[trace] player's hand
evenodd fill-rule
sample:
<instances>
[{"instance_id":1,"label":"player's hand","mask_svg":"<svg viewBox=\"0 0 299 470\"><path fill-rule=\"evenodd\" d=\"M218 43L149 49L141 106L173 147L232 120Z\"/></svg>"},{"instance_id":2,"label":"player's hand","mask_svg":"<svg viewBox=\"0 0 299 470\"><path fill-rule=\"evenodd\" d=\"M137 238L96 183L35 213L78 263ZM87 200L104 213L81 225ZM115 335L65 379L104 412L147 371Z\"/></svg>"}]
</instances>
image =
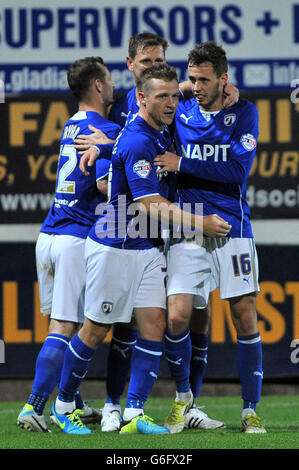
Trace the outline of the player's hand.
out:
<instances>
[{"instance_id":1,"label":"player's hand","mask_svg":"<svg viewBox=\"0 0 299 470\"><path fill-rule=\"evenodd\" d=\"M224 98L223 107L226 108L227 108L233 105L238 102L239 98L239 89L234 86L228 82L227 82L225 86L224 87Z\"/></svg>"},{"instance_id":2,"label":"player's hand","mask_svg":"<svg viewBox=\"0 0 299 470\"><path fill-rule=\"evenodd\" d=\"M87 171L87 167L91 167L94 163L98 156L98 151L95 147L91 147L85 152L84 153L80 160L79 168L85 176L89 176L91 174Z\"/></svg>"},{"instance_id":3,"label":"player's hand","mask_svg":"<svg viewBox=\"0 0 299 470\"><path fill-rule=\"evenodd\" d=\"M154 159L154 164L160 168L157 170L157 174L159 174L167 171L169 172L173 172L178 171L179 161L180 161L180 157L170 152L165 152L165 153L161 155L157 155Z\"/></svg>"},{"instance_id":4,"label":"player's hand","mask_svg":"<svg viewBox=\"0 0 299 470\"><path fill-rule=\"evenodd\" d=\"M230 225L223 219L216 214L205 216L203 218L203 233L208 236L213 237L223 237L227 236L232 227L231 225Z\"/></svg>"},{"instance_id":5,"label":"player's hand","mask_svg":"<svg viewBox=\"0 0 299 470\"><path fill-rule=\"evenodd\" d=\"M91 125L88 126L92 133L93 134L86 135L82 134L77 136L75 140L74 138L75 147L79 154L83 156L84 152L94 145L99 144L104 145L110 143L114 143L114 140L108 138L105 133Z\"/></svg>"}]
</instances>

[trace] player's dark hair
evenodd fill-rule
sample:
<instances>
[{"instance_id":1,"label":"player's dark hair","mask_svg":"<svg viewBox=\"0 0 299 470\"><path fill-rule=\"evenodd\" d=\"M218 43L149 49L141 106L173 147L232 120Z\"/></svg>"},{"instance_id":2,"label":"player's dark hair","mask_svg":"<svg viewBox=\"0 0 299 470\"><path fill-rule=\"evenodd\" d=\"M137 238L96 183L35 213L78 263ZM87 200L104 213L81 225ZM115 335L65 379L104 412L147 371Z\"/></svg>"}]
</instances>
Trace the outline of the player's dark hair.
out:
<instances>
[{"instance_id":1,"label":"player's dark hair","mask_svg":"<svg viewBox=\"0 0 299 470\"><path fill-rule=\"evenodd\" d=\"M138 90L143 91L146 95L148 92L150 87L149 82L152 79L160 79L166 81L171 81L175 80L178 81L177 73L175 68L167 64L163 63L164 64L156 64L144 70L141 75L139 79L137 79L137 86Z\"/></svg>"},{"instance_id":2,"label":"player's dark hair","mask_svg":"<svg viewBox=\"0 0 299 470\"><path fill-rule=\"evenodd\" d=\"M83 99L87 93L90 87L92 80L97 79L101 80L104 84L106 75L106 67L102 58L100 57L87 57L82 59L76 60L70 67L67 74L67 78L69 86L71 90L74 95L79 101Z\"/></svg>"},{"instance_id":3,"label":"player's dark hair","mask_svg":"<svg viewBox=\"0 0 299 470\"><path fill-rule=\"evenodd\" d=\"M208 62L212 63L214 71L219 78L223 73L227 73L228 69L228 66L226 54L223 48L219 45L218 45L213 41L208 41L203 43L198 44L189 52L188 57L188 65L193 65L197 66L202 64L204 62Z\"/></svg>"},{"instance_id":4,"label":"player's dark hair","mask_svg":"<svg viewBox=\"0 0 299 470\"><path fill-rule=\"evenodd\" d=\"M143 50L148 47L158 46L162 46L165 55L167 47L168 49L168 44L167 40L157 35L152 33L147 32L143 33L137 34L131 37L129 41L128 53L130 58L134 59L138 52Z\"/></svg>"}]
</instances>

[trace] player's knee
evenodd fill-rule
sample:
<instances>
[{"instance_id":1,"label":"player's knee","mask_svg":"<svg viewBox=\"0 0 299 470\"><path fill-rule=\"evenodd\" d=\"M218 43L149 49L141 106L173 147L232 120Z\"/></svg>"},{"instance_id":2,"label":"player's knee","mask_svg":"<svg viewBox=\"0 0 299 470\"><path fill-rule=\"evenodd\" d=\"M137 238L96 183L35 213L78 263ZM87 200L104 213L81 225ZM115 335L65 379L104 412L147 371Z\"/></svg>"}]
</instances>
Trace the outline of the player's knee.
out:
<instances>
[{"instance_id":1,"label":"player's knee","mask_svg":"<svg viewBox=\"0 0 299 470\"><path fill-rule=\"evenodd\" d=\"M181 297L177 296L170 296L168 300L168 316L167 325L170 332L174 334L178 334L184 331L189 327L192 311L186 304Z\"/></svg>"},{"instance_id":2,"label":"player's knee","mask_svg":"<svg viewBox=\"0 0 299 470\"><path fill-rule=\"evenodd\" d=\"M62 335L67 337L70 338L75 334L77 326L77 324L73 322L52 319L50 320L49 329L49 334L54 333Z\"/></svg>"},{"instance_id":3,"label":"player's knee","mask_svg":"<svg viewBox=\"0 0 299 470\"><path fill-rule=\"evenodd\" d=\"M255 297L251 296L247 296L242 298L237 302L231 304L232 319L236 327L237 333L238 334L243 336L253 334L258 331L257 322L257 317L255 305Z\"/></svg>"},{"instance_id":4,"label":"player's knee","mask_svg":"<svg viewBox=\"0 0 299 470\"><path fill-rule=\"evenodd\" d=\"M110 325L97 324L91 321L86 318L82 327L79 332L79 336L82 341L88 346L92 348L97 348L100 343L104 340L107 334L110 329Z\"/></svg>"},{"instance_id":5,"label":"player's knee","mask_svg":"<svg viewBox=\"0 0 299 470\"><path fill-rule=\"evenodd\" d=\"M164 334L166 326L166 320L164 315L162 316L158 315L160 316L157 316L153 319L149 321L143 323L140 327L140 336L144 339L146 339L156 341L162 341Z\"/></svg>"},{"instance_id":6,"label":"player's knee","mask_svg":"<svg viewBox=\"0 0 299 470\"><path fill-rule=\"evenodd\" d=\"M176 308L171 310L171 312L169 312L167 325L169 330L172 334L179 334L183 332L187 329L189 328L190 319L190 315L184 309L180 308Z\"/></svg>"},{"instance_id":7,"label":"player's knee","mask_svg":"<svg viewBox=\"0 0 299 470\"><path fill-rule=\"evenodd\" d=\"M168 329L173 335L177 335L182 333L188 329L189 327L189 321L188 323L187 319L177 318L173 317L172 319L168 319L168 323L167 325Z\"/></svg>"},{"instance_id":8,"label":"player's knee","mask_svg":"<svg viewBox=\"0 0 299 470\"><path fill-rule=\"evenodd\" d=\"M237 333L242 336L245 336L257 333L258 329L257 324L257 317L255 312L249 311L243 311L240 315L238 319L238 324Z\"/></svg>"}]
</instances>

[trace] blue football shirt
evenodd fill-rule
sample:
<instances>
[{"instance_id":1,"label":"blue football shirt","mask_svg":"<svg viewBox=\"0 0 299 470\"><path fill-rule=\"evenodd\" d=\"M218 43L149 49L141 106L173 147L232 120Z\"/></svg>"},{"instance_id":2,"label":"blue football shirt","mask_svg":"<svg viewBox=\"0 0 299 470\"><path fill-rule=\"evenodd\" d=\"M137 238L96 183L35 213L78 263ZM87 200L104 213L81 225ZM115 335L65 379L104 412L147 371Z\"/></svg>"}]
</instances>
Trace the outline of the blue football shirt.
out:
<instances>
[{"instance_id":1,"label":"blue football shirt","mask_svg":"<svg viewBox=\"0 0 299 470\"><path fill-rule=\"evenodd\" d=\"M111 165L109 179L109 202L102 207L102 212L90 232L89 237L95 241L115 248L136 249L149 249L163 244L159 228L155 237L151 237L150 230L150 222L148 217L139 224L139 214L131 204L147 196L160 194L159 180L153 161L156 155L164 152L170 148L171 144L169 129L166 127L161 131L155 129L138 115L124 127L115 143L111 159Z\"/></svg>"},{"instance_id":2,"label":"blue football shirt","mask_svg":"<svg viewBox=\"0 0 299 470\"><path fill-rule=\"evenodd\" d=\"M134 87L131 89L120 98L115 101L112 106L110 110L108 118L112 121L118 124L122 128L129 122L138 114L139 110L139 105L136 99L136 87Z\"/></svg>"},{"instance_id":3,"label":"blue football shirt","mask_svg":"<svg viewBox=\"0 0 299 470\"><path fill-rule=\"evenodd\" d=\"M176 111L174 136L176 149L181 158L178 176L178 192L181 204L190 203L193 211L196 203L203 203L203 215L216 213L233 226L228 236L252 238L249 207L246 199L247 183L248 177L255 155L258 133L258 114L256 106L247 100L241 100L228 109L224 109L216 113L205 113L201 111L195 99L181 100Z\"/></svg>"},{"instance_id":4,"label":"blue football shirt","mask_svg":"<svg viewBox=\"0 0 299 470\"><path fill-rule=\"evenodd\" d=\"M104 118L96 112L90 111L87 112L79 111L67 121L64 127L61 139L60 151L58 163L55 197L48 214L41 228L41 232L51 234L76 236L82 238L86 238L92 225L96 219L95 213L97 205L106 199L98 190L95 181L103 176L103 168L109 165L107 159L97 160L95 165L91 167L89 176L84 176L79 167L81 157L74 147L74 140L78 134L90 134L91 132L87 125L91 125L100 129L111 139L115 139L119 133L120 127Z\"/></svg>"},{"instance_id":5,"label":"blue football shirt","mask_svg":"<svg viewBox=\"0 0 299 470\"><path fill-rule=\"evenodd\" d=\"M136 86L127 92L114 102L111 108L109 115L109 119L114 122L123 127L132 120L134 120L137 115L139 111L139 105L136 99ZM168 173L166 172L159 175L159 182L160 194L167 199L173 202L177 201L177 194L175 189L176 183L176 175L173 173ZM164 133L168 132L166 127ZM168 138L171 139L170 135Z\"/></svg>"}]
</instances>

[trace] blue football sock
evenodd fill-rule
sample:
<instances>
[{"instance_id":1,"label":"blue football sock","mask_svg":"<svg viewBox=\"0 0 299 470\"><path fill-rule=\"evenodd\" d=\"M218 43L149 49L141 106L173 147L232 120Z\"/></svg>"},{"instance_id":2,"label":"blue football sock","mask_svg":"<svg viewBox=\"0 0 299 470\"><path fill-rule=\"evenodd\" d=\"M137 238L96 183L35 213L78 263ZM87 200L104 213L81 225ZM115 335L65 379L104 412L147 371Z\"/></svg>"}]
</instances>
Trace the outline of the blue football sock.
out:
<instances>
[{"instance_id":1,"label":"blue football sock","mask_svg":"<svg viewBox=\"0 0 299 470\"><path fill-rule=\"evenodd\" d=\"M83 409L84 405L84 402L79 391L77 390L75 394L75 403L76 409Z\"/></svg>"},{"instance_id":2,"label":"blue football sock","mask_svg":"<svg viewBox=\"0 0 299 470\"><path fill-rule=\"evenodd\" d=\"M163 343L144 339L138 337L132 353L132 360L131 375L127 397L126 408L138 408L142 409L147 399L158 376L163 348Z\"/></svg>"},{"instance_id":3,"label":"blue football sock","mask_svg":"<svg viewBox=\"0 0 299 470\"><path fill-rule=\"evenodd\" d=\"M259 333L247 336L237 336L237 355L238 371L242 388L243 408L250 408L255 409L256 405L260 399L263 375L262 364L262 345Z\"/></svg>"},{"instance_id":4,"label":"blue football sock","mask_svg":"<svg viewBox=\"0 0 299 470\"><path fill-rule=\"evenodd\" d=\"M191 341L192 345L192 353L190 365L190 382L191 388L194 398L199 396L201 388L207 365L207 357L209 338L209 334L199 334L190 332Z\"/></svg>"},{"instance_id":5,"label":"blue football sock","mask_svg":"<svg viewBox=\"0 0 299 470\"><path fill-rule=\"evenodd\" d=\"M60 379L64 359L64 355L69 342L69 338L63 335L53 333L48 335L40 351L36 361L35 374L32 390L28 403L32 405L37 414L42 415L48 398L58 384Z\"/></svg>"},{"instance_id":6,"label":"blue football sock","mask_svg":"<svg viewBox=\"0 0 299 470\"><path fill-rule=\"evenodd\" d=\"M188 392L190 389L190 383L189 379L190 373L190 364L192 349L190 335L189 330L188 330L178 335L173 335L167 331L165 335L165 352L172 378L175 380L178 392Z\"/></svg>"},{"instance_id":7,"label":"blue football sock","mask_svg":"<svg viewBox=\"0 0 299 470\"><path fill-rule=\"evenodd\" d=\"M70 342L65 354L64 361L59 388L59 392L58 397L60 401L71 402L75 400L75 394L84 378L87 373L90 362L96 350L86 345L79 337L77 333Z\"/></svg>"},{"instance_id":8,"label":"blue football sock","mask_svg":"<svg viewBox=\"0 0 299 470\"><path fill-rule=\"evenodd\" d=\"M129 376L131 364L132 351L135 344L136 343L137 331L117 323L114 328L113 335L110 344L107 366L107 379L106 383L107 391L107 403L119 404L120 400L125 388L126 382Z\"/></svg>"}]
</instances>

